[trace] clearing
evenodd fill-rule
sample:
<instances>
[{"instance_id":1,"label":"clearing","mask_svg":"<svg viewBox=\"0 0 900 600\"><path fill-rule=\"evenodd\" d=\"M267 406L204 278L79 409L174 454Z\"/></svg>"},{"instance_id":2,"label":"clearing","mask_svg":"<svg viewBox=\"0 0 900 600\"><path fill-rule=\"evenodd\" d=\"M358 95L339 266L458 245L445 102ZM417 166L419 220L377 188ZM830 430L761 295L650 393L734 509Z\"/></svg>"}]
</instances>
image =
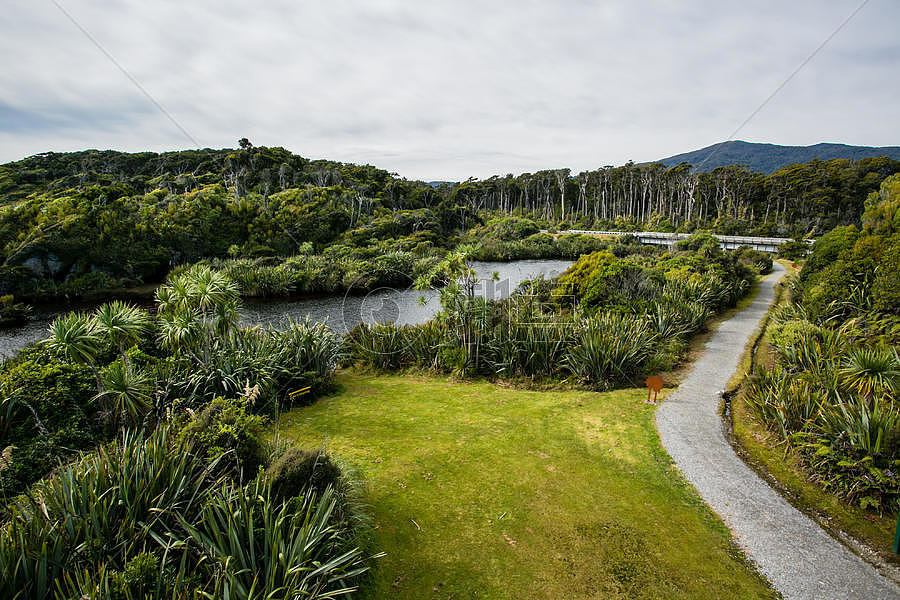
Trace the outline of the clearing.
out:
<instances>
[{"instance_id":1,"label":"clearing","mask_svg":"<svg viewBox=\"0 0 900 600\"><path fill-rule=\"evenodd\" d=\"M772 598L776 594L737 551L726 528L683 479L661 447L654 425L654 406L645 403L645 389L629 389L610 392L518 390L488 382L455 382L449 379L414 375L367 375L345 370L336 377L342 391L309 407L297 408L281 416L277 429L283 438L309 448L325 445L329 452L359 470L367 484L367 499L375 518L377 548L386 552L363 596L367 598L643 598Z\"/></svg>"}]
</instances>

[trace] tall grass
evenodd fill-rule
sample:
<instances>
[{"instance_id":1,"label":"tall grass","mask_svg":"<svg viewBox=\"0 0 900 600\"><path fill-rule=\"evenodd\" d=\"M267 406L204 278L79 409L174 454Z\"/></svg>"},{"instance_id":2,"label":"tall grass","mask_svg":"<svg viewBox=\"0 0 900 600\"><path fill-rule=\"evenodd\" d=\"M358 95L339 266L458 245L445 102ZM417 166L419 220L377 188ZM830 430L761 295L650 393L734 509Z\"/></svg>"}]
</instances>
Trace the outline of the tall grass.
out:
<instances>
[{"instance_id":1,"label":"tall grass","mask_svg":"<svg viewBox=\"0 0 900 600\"><path fill-rule=\"evenodd\" d=\"M194 523L184 518L178 519L192 545L196 546L203 560L213 565L217 573L214 586L202 595L211 598L270 598L274 595L283 598L334 598L348 595L356 589L352 582L368 569L365 556L361 550L351 544L349 532L331 519L337 505L333 490L328 487L320 498L311 492L297 501L274 500L264 479L258 478L245 490L231 483L224 483L213 492Z\"/></svg>"},{"instance_id":2,"label":"tall grass","mask_svg":"<svg viewBox=\"0 0 900 600\"><path fill-rule=\"evenodd\" d=\"M333 518L337 502L330 488L321 496L308 492L295 498L275 502L263 475L245 487L214 476L215 465L198 454L190 443L171 440L166 425L147 437L127 432L119 443L106 446L75 464L67 466L13 503L0 532L0 597L16 600L39 599L140 597L275 598L332 598L348 594L368 567L366 556L352 544L352 534L344 520Z\"/></svg>"},{"instance_id":3,"label":"tall grass","mask_svg":"<svg viewBox=\"0 0 900 600\"><path fill-rule=\"evenodd\" d=\"M192 448L170 443L167 429L163 427L148 437L126 433L119 443L102 447L98 452L77 463L62 467L55 476L38 485L11 505L9 517L0 532L0 596L13 599L69 597L68 593L91 590L67 590L65 574L103 564L112 569L122 569L129 558L149 548L161 550L172 561L180 553L179 546L169 535L177 525L177 515L193 518L200 511L209 472L207 464L195 455ZM186 581L186 573L180 572L175 583Z\"/></svg>"},{"instance_id":4,"label":"tall grass","mask_svg":"<svg viewBox=\"0 0 900 600\"><path fill-rule=\"evenodd\" d=\"M857 337L853 322L837 327L805 321L803 309L789 308L776 311L769 333L776 365L770 370L761 365L748 381L743 392L747 404L765 424L787 442L797 447L811 468L818 473L822 485L848 500L878 511L890 511L900 505L900 412L895 395L900 386L900 360L895 349L882 346L861 345L866 339Z\"/></svg>"},{"instance_id":5,"label":"tall grass","mask_svg":"<svg viewBox=\"0 0 900 600\"><path fill-rule=\"evenodd\" d=\"M576 331L574 343L565 357L566 365L581 381L610 387L618 383L633 383L634 378L640 375L644 366L652 353L657 336L652 330L647 319L640 317L611 313L604 313L597 317L588 319L582 322Z\"/></svg>"}]
</instances>

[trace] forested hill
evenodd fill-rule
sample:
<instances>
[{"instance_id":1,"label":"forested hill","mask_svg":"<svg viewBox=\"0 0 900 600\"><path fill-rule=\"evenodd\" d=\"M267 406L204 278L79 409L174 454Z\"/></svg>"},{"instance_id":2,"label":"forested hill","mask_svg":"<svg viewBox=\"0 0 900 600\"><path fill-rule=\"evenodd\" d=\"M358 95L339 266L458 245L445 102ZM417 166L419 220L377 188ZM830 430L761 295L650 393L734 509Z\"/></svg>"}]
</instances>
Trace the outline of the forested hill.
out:
<instances>
[{"instance_id":1,"label":"forested hill","mask_svg":"<svg viewBox=\"0 0 900 600\"><path fill-rule=\"evenodd\" d=\"M392 176L389 172L369 165L358 165L325 160L310 160L279 147L255 147L249 145L241 149L202 149L159 153L151 152L131 153L109 150L90 150L62 153L48 152L0 165L0 205L23 199L32 194L46 194L57 195L68 190L82 190L91 186L118 187L121 194L143 194L161 188L177 194L189 192L209 184L224 184L238 199L250 193L268 194L290 188L310 186L344 186L367 196L378 196L393 183L406 182ZM425 183L408 183L407 187L426 188Z\"/></svg>"},{"instance_id":2,"label":"forested hill","mask_svg":"<svg viewBox=\"0 0 900 600\"><path fill-rule=\"evenodd\" d=\"M45 153L0 166L0 302L10 303L9 294L25 299L75 298L91 291L161 282L171 269L206 259L270 260L315 254L325 265L350 264L342 273L332 273L328 290L368 269L371 262L439 256L479 226L497 220L526 221L524 231L556 228L675 231L713 230L717 233L790 236L820 235L838 225L860 224L865 200L889 176L900 171L900 161L886 158L816 160L783 168L770 175L735 166L719 167L710 172L693 172L685 164L669 168L660 163L606 167L574 173L565 168L439 184L405 180L377 167L305 158L282 148L253 147L244 139L240 149L204 149L156 154L90 150L71 153ZM298 268L308 268L310 260L301 260ZM394 265L390 272L411 273Z\"/></svg>"},{"instance_id":3,"label":"forested hill","mask_svg":"<svg viewBox=\"0 0 900 600\"><path fill-rule=\"evenodd\" d=\"M816 159L820 160L843 159L855 160L885 156L900 161L900 146L877 147L857 146L829 143L821 143L809 146L786 146L762 143L750 143L738 140L715 144L702 149L676 155L656 161L671 167L683 163L687 163L702 171L710 171L720 166L745 165L752 171L772 173L786 166L798 163L806 163Z\"/></svg>"}]
</instances>

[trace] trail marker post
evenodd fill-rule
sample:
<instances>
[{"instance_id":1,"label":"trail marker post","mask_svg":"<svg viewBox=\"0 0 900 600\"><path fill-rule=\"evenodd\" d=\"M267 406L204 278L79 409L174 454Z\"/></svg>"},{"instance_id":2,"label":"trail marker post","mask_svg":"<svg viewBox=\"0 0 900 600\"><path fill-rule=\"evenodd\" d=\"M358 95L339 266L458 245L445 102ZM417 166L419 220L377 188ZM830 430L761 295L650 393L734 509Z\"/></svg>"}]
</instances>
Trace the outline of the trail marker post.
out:
<instances>
[{"instance_id":1,"label":"trail marker post","mask_svg":"<svg viewBox=\"0 0 900 600\"><path fill-rule=\"evenodd\" d=\"M293 391L289 393L289 399L292 404L297 398L310 392L310 387L312 386L309 386Z\"/></svg>"},{"instance_id":2,"label":"trail marker post","mask_svg":"<svg viewBox=\"0 0 900 600\"><path fill-rule=\"evenodd\" d=\"M658 374L647 378L645 382L648 389L647 403L655 403L659 392L664 386L663 380ZM653 398L651 402L651 394L652 392Z\"/></svg>"}]
</instances>

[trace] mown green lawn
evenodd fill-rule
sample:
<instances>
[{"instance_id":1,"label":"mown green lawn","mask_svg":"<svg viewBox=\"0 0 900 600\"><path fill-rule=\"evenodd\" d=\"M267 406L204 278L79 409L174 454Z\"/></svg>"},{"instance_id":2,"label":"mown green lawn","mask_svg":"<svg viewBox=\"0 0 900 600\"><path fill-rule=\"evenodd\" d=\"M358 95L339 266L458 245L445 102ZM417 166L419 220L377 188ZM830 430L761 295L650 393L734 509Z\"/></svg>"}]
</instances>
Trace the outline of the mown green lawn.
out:
<instances>
[{"instance_id":1,"label":"mown green lawn","mask_svg":"<svg viewBox=\"0 0 900 600\"><path fill-rule=\"evenodd\" d=\"M282 415L278 427L281 437L305 446L321 447L357 468L368 483L367 499L375 516L377 548L386 552L362 597L407 599L452 598L567 599L590 598L770 598L774 593L730 544L728 532L677 473L659 443L653 423L653 406L644 403L646 390L634 389L603 393L576 391L522 391L486 382L464 383L423 376L376 376L344 371L338 375L340 393Z\"/></svg>"}]
</instances>

